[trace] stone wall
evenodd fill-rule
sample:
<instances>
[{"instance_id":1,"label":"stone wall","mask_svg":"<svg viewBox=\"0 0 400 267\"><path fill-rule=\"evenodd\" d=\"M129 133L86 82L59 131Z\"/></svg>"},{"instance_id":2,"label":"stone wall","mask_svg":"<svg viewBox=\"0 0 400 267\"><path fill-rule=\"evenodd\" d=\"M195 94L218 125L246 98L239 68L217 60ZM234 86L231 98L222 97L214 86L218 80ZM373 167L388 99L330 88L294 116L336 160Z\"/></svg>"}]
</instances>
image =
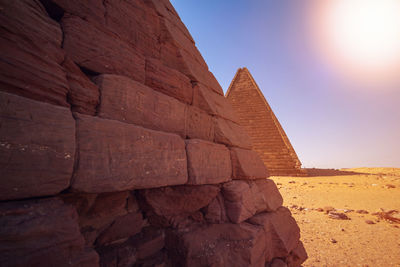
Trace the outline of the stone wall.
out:
<instances>
[{"instance_id":1,"label":"stone wall","mask_svg":"<svg viewBox=\"0 0 400 267\"><path fill-rule=\"evenodd\" d=\"M0 261L2 266L258 266L280 264L299 266L307 257L299 237L299 229L288 209L282 207L282 198L260 158L251 149L250 139L237 123L236 116L219 85L196 48L192 38L168 0L88 0L24 0L14 1L0 0L0 82L0 169Z\"/></svg>"},{"instance_id":2,"label":"stone wall","mask_svg":"<svg viewBox=\"0 0 400 267\"><path fill-rule=\"evenodd\" d=\"M238 115L239 124L244 127L246 131L249 135L253 144L253 148L259 155L268 169L270 174L274 176L306 176L306 171L301 168L301 163L286 134L265 98L247 68L240 68L237 72L226 94L226 98L230 101L234 109Z\"/></svg>"}]
</instances>

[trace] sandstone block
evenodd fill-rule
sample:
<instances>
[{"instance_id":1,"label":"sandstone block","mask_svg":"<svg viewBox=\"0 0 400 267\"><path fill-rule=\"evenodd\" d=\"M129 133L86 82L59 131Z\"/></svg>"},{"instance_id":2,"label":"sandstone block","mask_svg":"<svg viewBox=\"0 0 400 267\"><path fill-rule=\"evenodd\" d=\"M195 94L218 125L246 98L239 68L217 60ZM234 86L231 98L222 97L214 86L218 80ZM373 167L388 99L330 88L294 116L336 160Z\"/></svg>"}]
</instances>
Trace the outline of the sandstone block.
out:
<instances>
[{"instance_id":1,"label":"sandstone block","mask_svg":"<svg viewBox=\"0 0 400 267\"><path fill-rule=\"evenodd\" d=\"M184 232L173 231L168 233L166 240L166 246L172 259L174 266L245 266L265 267L265 256L264 252L266 243L263 228L245 223L240 224L211 224L207 226L187 230Z\"/></svg>"},{"instance_id":2,"label":"sandstone block","mask_svg":"<svg viewBox=\"0 0 400 267\"><path fill-rule=\"evenodd\" d=\"M92 23L102 26L105 24L105 16L106 10L102 0L87 0L83 1L77 0L49 0L56 4L64 11L70 14L72 14ZM48 2L47 0L43 2Z\"/></svg>"},{"instance_id":3,"label":"sandstone block","mask_svg":"<svg viewBox=\"0 0 400 267\"><path fill-rule=\"evenodd\" d=\"M104 4L106 11L105 16L107 23L107 28L114 33L121 39L133 46L139 53L144 55L147 57L160 58L160 46L159 37L161 33L160 22L160 18L154 10L146 5L145 1L105 1Z\"/></svg>"},{"instance_id":4,"label":"sandstone block","mask_svg":"<svg viewBox=\"0 0 400 267\"><path fill-rule=\"evenodd\" d=\"M233 179L251 179L264 178L268 177L268 173L266 168L263 162L256 152L251 150L247 150L238 148L231 148L230 150L231 156L233 173L232 176Z\"/></svg>"},{"instance_id":5,"label":"sandstone block","mask_svg":"<svg viewBox=\"0 0 400 267\"><path fill-rule=\"evenodd\" d=\"M290 254L288 260L288 266L293 267L300 267L303 262L308 258L308 256L305 250L303 243L300 240L296 248L293 249Z\"/></svg>"},{"instance_id":6,"label":"sandstone block","mask_svg":"<svg viewBox=\"0 0 400 267\"><path fill-rule=\"evenodd\" d=\"M146 204L152 212L160 216L166 216L188 214L195 212L206 206L216 197L219 192L218 186L206 185L197 186L185 185L183 186L167 187L163 188L149 189L141 191L141 194Z\"/></svg>"},{"instance_id":7,"label":"sandstone block","mask_svg":"<svg viewBox=\"0 0 400 267\"><path fill-rule=\"evenodd\" d=\"M205 112L198 108L194 106L188 106L186 114L186 134L188 138L193 139L201 139L210 141L214 141L214 124L213 117L209 115Z\"/></svg>"},{"instance_id":8,"label":"sandstone block","mask_svg":"<svg viewBox=\"0 0 400 267\"><path fill-rule=\"evenodd\" d=\"M115 241L122 239L131 237L140 232L144 224L142 213L138 212L138 213L134 212L120 217L117 217L110 227L103 231L97 239L96 242L97 245L103 245Z\"/></svg>"},{"instance_id":9,"label":"sandstone block","mask_svg":"<svg viewBox=\"0 0 400 267\"><path fill-rule=\"evenodd\" d=\"M159 229L152 227L145 227L139 234L135 236L130 240L132 245L136 248L136 257L138 260L142 260L152 256L164 248L165 244L165 234L163 229Z\"/></svg>"},{"instance_id":10,"label":"sandstone block","mask_svg":"<svg viewBox=\"0 0 400 267\"><path fill-rule=\"evenodd\" d=\"M188 162L188 169L189 177L188 184L216 184L229 181L231 176L232 170L229 151L225 146L197 139L186 140L186 146Z\"/></svg>"},{"instance_id":11,"label":"sandstone block","mask_svg":"<svg viewBox=\"0 0 400 267\"><path fill-rule=\"evenodd\" d=\"M175 133L185 137L185 117L186 105L176 99L155 91L148 87L142 84L123 76L106 74L95 77L95 81L101 89L101 102L99 108L99 116L104 118L117 120L142 126L151 129Z\"/></svg>"},{"instance_id":12,"label":"sandstone block","mask_svg":"<svg viewBox=\"0 0 400 267\"><path fill-rule=\"evenodd\" d=\"M170 185L183 184L187 183L187 168L185 146L184 142L179 136L150 130L116 121L108 120L79 114L77 122L77 133L79 161L74 177L73 190L78 191L92 193L120 191L144 188L160 187Z\"/></svg>"},{"instance_id":13,"label":"sandstone block","mask_svg":"<svg viewBox=\"0 0 400 267\"><path fill-rule=\"evenodd\" d=\"M31 100L23 97L0 92L0 167L1 171L0 192L0 200L18 199L56 194L65 189L69 186L73 170L75 151L75 122L69 109Z\"/></svg>"},{"instance_id":14,"label":"sandstone block","mask_svg":"<svg viewBox=\"0 0 400 267\"><path fill-rule=\"evenodd\" d=\"M1 238L0 245L0 262L5 266L64 266L69 262L81 266L98 266L98 256L93 250L84 248L84 241L79 229L76 212L72 206L66 205L59 199L52 198L50 199L34 200L18 202L4 202L0 204L0 234Z\"/></svg>"},{"instance_id":15,"label":"sandstone block","mask_svg":"<svg viewBox=\"0 0 400 267\"><path fill-rule=\"evenodd\" d=\"M212 115L216 115L231 121L236 121L236 114L228 100L224 97L212 91L205 86L200 83L197 83L194 88L193 105L198 107L203 110Z\"/></svg>"},{"instance_id":16,"label":"sandstone block","mask_svg":"<svg viewBox=\"0 0 400 267\"><path fill-rule=\"evenodd\" d=\"M253 180L249 182L250 189L254 198L254 202L257 212L258 213L264 211L274 211L281 207L283 203L283 199L274 181L269 179L259 179L257 180Z\"/></svg>"},{"instance_id":17,"label":"sandstone block","mask_svg":"<svg viewBox=\"0 0 400 267\"><path fill-rule=\"evenodd\" d=\"M2 85L0 90L8 92L37 100L64 106L69 106L66 100L68 85L65 74L60 65L64 58L63 52L61 48L62 38L62 32L59 24L50 18L39 1L31 1L27 0L15 1L1 0L2 10L0 14L0 55L0 78Z\"/></svg>"},{"instance_id":18,"label":"sandstone block","mask_svg":"<svg viewBox=\"0 0 400 267\"><path fill-rule=\"evenodd\" d=\"M71 58L75 62L80 66L84 67L94 72L101 73L124 75L142 83L145 81L145 60L143 56L138 53L135 49L111 32L105 29L94 26L78 17L71 15L65 15L62 20L62 24L64 33L64 38L63 47Z\"/></svg>"},{"instance_id":19,"label":"sandstone block","mask_svg":"<svg viewBox=\"0 0 400 267\"><path fill-rule=\"evenodd\" d=\"M193 97L193 90L191 82L189 78L183 74L178 71L168 67L164 65L159 61L154 59L146 59L146 85L158 91L182 101L191 105Z\"/></svg>"},{"instance_id":20,"label":"sandstone block","mask_svg":"<svg viewBox=\"0 0 400 267\"><path fill-rule=\"evenodd\" d=\"M207 222L214 223L219 223L228 222L229 220L226 214L225 204L224 203L224 199L222 196L222 194L218 194L216 198L213 199L210 203L204 210L205 218Z\"/></svg>"},{"instance_id":21,"label":"sandstone block","mask_svg":"<svg viewBox=\"0 0 400 267\"><path fill-rule=\"evenodd\" d=\"M282 258L286 258L292 250L296 248L298 244L300 236L300 230L290 212L287 208L281 207L275 212L261 213L251 218L249 222L253 224L263 226L266 233L266 242L270 244L267 250L267 256L266 260L270 261L274 258L278 257Z\"/></svg>"},{"instance_id":22,"label":"sandstone block","mask_svg":"<svg viewBox=\"0 0 400 267\"><path fill-rule=\"evenodd\" d=\"M234 180L224 184L222 188L222 191L225 202L226 213L228 217L231 221L235 223L239 223L244 221L256 214L257 210L254 201L254 197L248 183L244 181L238 180Z\"/></svg>"},{"instance_id":23,"label":"sandstone block","mask_svg":"<svg viewBox=\"0 0 400 267\"><path fill-rule=\"evenodd\" d=\"M67 58L62 64L67 74L67 78L69 85L68 99L72 106L72 110L76 112L92 115L95 115L97 107L99 103L99 89L80 69L71 59Z\"/></svg>"},{"instance_id":24,"label":"sandstone block","mask_svg":"<svg viewBox=\"0 0 400 267\"><path fill-rule=\"evenodd\" d=\"M252 149L251 139L247 134L242 127L235 123L224 119L223 118L215 117L215 142L224 144L228 146L234 147L238 147L246 149Z\"/></svg>"}]
</instances>

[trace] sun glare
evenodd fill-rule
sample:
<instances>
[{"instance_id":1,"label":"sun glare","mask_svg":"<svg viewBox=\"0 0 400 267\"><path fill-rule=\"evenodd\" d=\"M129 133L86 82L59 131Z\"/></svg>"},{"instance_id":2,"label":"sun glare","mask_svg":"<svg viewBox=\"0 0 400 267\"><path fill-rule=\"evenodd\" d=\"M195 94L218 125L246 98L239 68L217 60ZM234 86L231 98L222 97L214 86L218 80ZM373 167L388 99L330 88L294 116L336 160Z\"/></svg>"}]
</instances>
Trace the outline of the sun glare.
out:
<instances>
[{"instance_id":1,"label":"sun glare","mask_svg":"<svg viewBox=\"0 0 400 267\"><path fill-rule=\"evenodd\" d=\"M329 1L320 1L316 4L317 8L313 10L313 18L318 20L313 20L313 28L317 30L318 42L323 51L324 55L328 55L331 62L333 62L348 73L355 75L361 76L366 79L387 79L390 77L400 76L400 0L333 0Z\"/></svg>"}]
</instances>

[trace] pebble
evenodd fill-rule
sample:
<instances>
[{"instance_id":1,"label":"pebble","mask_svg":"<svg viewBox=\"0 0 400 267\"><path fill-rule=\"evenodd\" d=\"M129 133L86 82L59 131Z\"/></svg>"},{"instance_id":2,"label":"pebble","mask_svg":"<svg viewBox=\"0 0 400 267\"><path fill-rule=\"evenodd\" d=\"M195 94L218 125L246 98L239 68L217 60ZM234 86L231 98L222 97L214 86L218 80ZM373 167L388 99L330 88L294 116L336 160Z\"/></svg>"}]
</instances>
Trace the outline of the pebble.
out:
<instances>
[{"instance_id":1,"label":"pebble","mask_svg":"<svg viewBox=\"0 0 400 267\"><path fill-rule=\"evenodd\" d=\"M336 240L332 238L331 239L331 243L337 243L337 240Z\"/></svg>"},{"instance_id":2,"label":"pebble","mask_svg":"<svg viewBox=\"0 0 400 267\"><path fill-rule=\"evenodd\" d=\"M365 223L370 224L374 224L376 223L370 220L366 220Z\"/></svg>"}]
</instances>

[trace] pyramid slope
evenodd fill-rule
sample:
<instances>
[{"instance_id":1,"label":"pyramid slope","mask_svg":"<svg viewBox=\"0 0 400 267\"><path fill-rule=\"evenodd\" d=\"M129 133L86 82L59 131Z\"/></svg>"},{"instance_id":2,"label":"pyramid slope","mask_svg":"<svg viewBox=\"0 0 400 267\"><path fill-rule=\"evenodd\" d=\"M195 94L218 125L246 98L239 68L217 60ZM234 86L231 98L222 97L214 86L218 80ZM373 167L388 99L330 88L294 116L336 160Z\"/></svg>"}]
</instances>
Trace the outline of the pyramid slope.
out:
<instances>
[{"instance_id":1,"label":"pyramid slope","mask_svg":"<svg viewBox=\"0 0 400 267\"><path fill-rule=\"evenodd\" d=\"M246 130L252 140L253 150L257 151L267 167L271 175L282 176L292 175L299 176L303 176L304 172L301 168L301 163L286 134L271 108L259 88L254 79L247 68L240 68L235 75L226 94L226 98L230 101L239 118L239 122Z\"/></svg>"}]
</instances>

